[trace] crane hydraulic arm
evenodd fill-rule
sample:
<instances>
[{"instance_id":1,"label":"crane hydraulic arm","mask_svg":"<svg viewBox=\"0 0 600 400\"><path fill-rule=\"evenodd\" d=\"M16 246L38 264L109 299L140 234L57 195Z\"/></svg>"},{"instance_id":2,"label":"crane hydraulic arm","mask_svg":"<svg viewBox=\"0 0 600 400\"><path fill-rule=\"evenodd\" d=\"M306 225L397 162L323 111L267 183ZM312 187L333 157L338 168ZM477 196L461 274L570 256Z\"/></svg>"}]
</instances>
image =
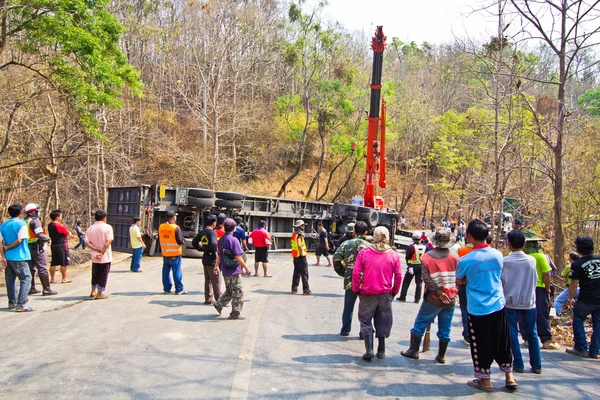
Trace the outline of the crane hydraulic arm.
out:
<instances>
[{"instance_id":1,"label":"crane hydraulic arm","mask_svg":"<svg viewBox=\"0 0 600 400\"><path fill-rule=\"evenodd\" d=\"M371 88L370 109L368 117L368 136L366 162L366 168L364 200L364 206L375 208L381 210L384 206L383 198L375 193L375 187L386 188L385 124L385 115L386 109L385 100L381 99L383 55L386 45L386 41L387 37L383 34L382 26L378 26L376 30L375 35L372 39L373 61Z\"/></svg>"}]
</instances>

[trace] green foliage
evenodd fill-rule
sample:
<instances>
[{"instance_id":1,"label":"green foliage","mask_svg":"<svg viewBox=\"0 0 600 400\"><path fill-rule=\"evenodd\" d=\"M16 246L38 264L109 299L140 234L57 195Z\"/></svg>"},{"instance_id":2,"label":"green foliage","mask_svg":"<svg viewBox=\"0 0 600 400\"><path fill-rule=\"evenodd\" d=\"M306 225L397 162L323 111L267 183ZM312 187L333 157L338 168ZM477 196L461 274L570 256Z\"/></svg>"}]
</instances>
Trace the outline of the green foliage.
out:
<instances>
[{"instance_id":1,"label":"green foliage","mask_svg":"<svg viewBox=\"0 0 600 400\"><path fill-rule=\"evenodd\" d=\"M117 108L122 106L120 96L122 88L129 87L134 95L142 96L143 85L139 78L139 73L131 66L119 47L119 41L124 27L106 10L109 0L9 0L8 33L8 40L12 47L27 55L37 57L38 61L32 67L60 90L79 117L82 127L93 136L100 137L95 116L96 111L102 106Z\"/></svg>"},{"instance_id":2,"label":"green foliage","mask_svg":"<svg viewBox=\"0 0 600 400\"><path fill-rule=\"evenodd\" d=\"M600 117L600 87L594 91L589 91L585 93L578 98L577 103L587 113L592 116Z\"/></svg>"}]
</instances>

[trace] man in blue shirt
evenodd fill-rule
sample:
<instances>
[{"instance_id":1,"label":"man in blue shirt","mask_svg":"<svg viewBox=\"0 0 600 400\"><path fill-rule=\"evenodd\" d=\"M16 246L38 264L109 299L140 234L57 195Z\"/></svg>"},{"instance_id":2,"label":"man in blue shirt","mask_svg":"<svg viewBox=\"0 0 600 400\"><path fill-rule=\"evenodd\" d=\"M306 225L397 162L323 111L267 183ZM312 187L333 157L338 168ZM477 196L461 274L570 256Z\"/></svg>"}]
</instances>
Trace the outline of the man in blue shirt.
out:
<instances>
[{"instance_id":1,"label":"man in blue shirt","mask_svg":"<svg viewBox=\"0 0 600 400\"><path fill-rule=\"evenodd\" d=\"M28 243L28 228L26 223L19 218L22 208L20 204L14 204L7 209L11 219L0 225L0 254L2 257L0 264L1 268L6 268L5 277L9 304L8 309L14 309L18 312L27 312L34 311L33 307L28 306L28 296L31 286L32 276L28 263L31 259ZM20 282L20 288L17 297L16 282L17 277Z\"/></svg>"},{"instance_id":2,"label":"man in blue shirt","mask_svg":"<svg viewBox=\"0 0 600 400\"><path fill-rule=\"evenodd\" d=\"M247 243L247 239L245 231L243 227L243 219L239 216L234 218L234 220L237 225L235 230L232 235L239 241L241 246L244 251L244 253L242 256L245 262L247 262L247 259L246 254L249 250Z\"/></svg>"},{"instance_id":3,"label":"man in blue shirt","mask_svg":"<svg viewBox=\"0 0 600 400\"><path fill-rule=\"evenodd\" d=\"M512 373L512 353L510 343L509 325L505 307L505 301L501 277L503 266L503 255L497 250L490 247L486 242L490 230L483 221L476 219L469 222L466 232L466 242L473 245L473 251L459 259L456 275L457 281L461 280L466 281L466 288L471 354L473 362L475 380L468 382L469 386L489 392L493 390L491 382L491 365L494 360L498 363L501 371L505 372L506 386L508 390L515 390L517 385Z\"/></svg>"}]
</instances>

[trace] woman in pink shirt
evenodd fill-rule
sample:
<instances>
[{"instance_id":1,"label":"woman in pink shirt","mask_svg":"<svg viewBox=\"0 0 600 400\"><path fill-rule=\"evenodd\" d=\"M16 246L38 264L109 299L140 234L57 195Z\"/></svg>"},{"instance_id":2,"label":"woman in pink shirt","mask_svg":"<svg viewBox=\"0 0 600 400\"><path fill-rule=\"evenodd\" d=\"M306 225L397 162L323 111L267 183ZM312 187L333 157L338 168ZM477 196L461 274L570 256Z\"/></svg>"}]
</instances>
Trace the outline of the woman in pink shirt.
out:
<instances>
[{"instance_id":1,"label":"woman in pink shirt","mask_svg":"<svg viewBox=\"0 0 600 400\"><path fill-rule=\"evenodd\" d=\"M365 342L366 352L362 358L369 361L374 357L373 348L374 331L378 339L377 357L381 359L385 358L385 338L389 337L393 321L391 304L395 296L399 292L402 277L400 256L389 245L389 231L384 226L375 228L374 233L372 247L364 249L358 254L352 276L352 290L358 294L360 299L358 316L361 326L361 333ZM375 329L372 327L374 319Z\"/></svg>"}]
</instances>

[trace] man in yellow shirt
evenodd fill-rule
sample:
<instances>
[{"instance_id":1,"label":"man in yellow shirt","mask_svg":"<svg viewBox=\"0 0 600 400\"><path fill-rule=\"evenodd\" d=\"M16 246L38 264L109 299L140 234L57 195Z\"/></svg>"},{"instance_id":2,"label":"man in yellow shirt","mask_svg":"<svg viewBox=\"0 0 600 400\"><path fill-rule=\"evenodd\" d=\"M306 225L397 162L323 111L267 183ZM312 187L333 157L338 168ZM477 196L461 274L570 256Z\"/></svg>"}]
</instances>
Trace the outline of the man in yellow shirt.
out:
<instances>
[{"instance_id":1,"label":"man in yellow shirt","mask_svg":"<svg viewBox=\"0 0 600 400\"><path fill-rule=\"evenodd\" d=\"M133 223L129 230L130 236L130 242L133 254L132 255L130 270L132 272L142 272L140 269L143 250L146 248L145 244L142 239L140 228L141 221L139 217L133 217Z\"/></svg>"}]
</instances>

